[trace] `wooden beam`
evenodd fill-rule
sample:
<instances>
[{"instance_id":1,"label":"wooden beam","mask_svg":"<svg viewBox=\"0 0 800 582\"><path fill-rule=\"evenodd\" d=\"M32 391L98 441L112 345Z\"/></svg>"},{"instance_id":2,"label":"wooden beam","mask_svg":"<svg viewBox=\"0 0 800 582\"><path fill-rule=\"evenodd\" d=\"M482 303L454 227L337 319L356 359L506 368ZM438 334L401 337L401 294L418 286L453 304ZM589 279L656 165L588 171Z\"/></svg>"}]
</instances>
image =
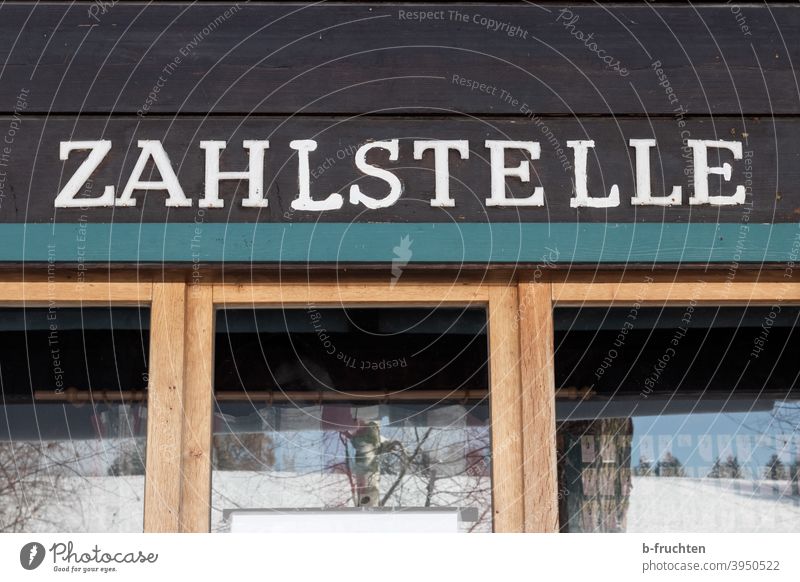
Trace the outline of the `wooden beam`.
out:
<instances>
[{"instance_id":1,"label":"wooden beam","mask_svg":"<svg viewBox=\"0 0 800 582\"><path fill-rule=\"evenodd\" d=\"M520 367L522 380L522 418L525 515L525 532L558 532L557 468L555 414L554 339L551 287L549 283L521 283L519 287L520 317Z\"/></svg>"},{"instance_id":2,"label":"wooden beam","mask_svg":"<svg viewBox=\"0 0 800 582\"><path fill-rule=\"evenodd\" d=\"M524 532L524 495L522 428L518 325L517 286L490 288L489 307L490 387L490 399L492 442L493 525L496 532Z\"/></svg>"},{"instance_id":3,"label":"wooden beam","mask_svg":"<svg viewBox=\"0 0 800 582\"><path fill-rule=\"evenodd\" d=\"M149 532L178 532L181 488L181 454L184 381L185 283L154 283L151 316L148 398L148 440L145 479L144 531Z\"/></svg>"},{"instance_id":4,"label":"wooden beam","mask_svg":"<svg viewBox=\"0 0 800 582\"><path fill-rule=\"evenodd\" d=\"M345 402L411 402L428 400L439 401L443 400L476 401L482 400L488 396L488 390L471 390L465 389L443 390L388 390L356 392L341 392L330 390L314 391L279 388L274 390L262 390L219 392L213 395L217 402ZM147 399L147 391L121 391L89 390L79 391L73 387L61 392L38 390L34 391L34 400L43 402L47 401L72 403L118 401L139 402ZM188 360L189 350L195 351L199 348L187 346L187 372L185 381L197 382L207 371L188 371L193 364ZM187 412L192 403L188 402L190 388L187 383L185 390ZM187 330L187 343L196 341ZM206 391L201 396L205 397Z\"/></svg>"},{"instance_id":5,"label":"wooden beam","mask_svg":"<svg viewBox=\"0 0 800 582\"><path fill-rule=\"evenodd\" d=\"M217 402L346 402L401 402L454 400L475 402L484 399L489 395L488 390L455 389L451 390L388 390L356 392L341 392L330 390L314 391L279 388L274 390L262 390L219 392L213 395ZM60 392L37 389L34 393L34 400L39 401L78 403L101 401L141 402L147 399L147 391L121 391L89 390L79 391L73 387ZM187 372L185 382L197 382L201 377L205 378L206 371L188 371L193 364L188 358L190 350L195 351L199 348L188 346L189 342L195 343L187 329L187 360ZM186 415L191 414L187 409L193 404L188 401L190 391L194 394L187 383L184 390L187 410ZM201 396L205 397L206 392L202 391ZM187 322L187 328L191 325Z\"/></svg>"},{"instance_id":6,"label":"wooden beam","mask_svg":"<svg viewBox=\"0 0 800 582\"><path fill-rule=\"evenodd\" d=\"M800 284L791 280L776 282L747 281L743 282L709 281L696 276L682 277L676 281L661 281L647 274L640 274L635 278L627 278L623 281L609 282L565 282L553 283L553 301L558 305L592 306L597 305L631 305L635 303L657 305L669 302L676 303L687 303L693 300L699 304L728 305L772 304L776 302L800 302Z\"/></svg>"},{"instance_id":7,"label":"wooden beam","mask_svg":"<svg viewBox=\"0 0 800 582\"><path fill-rule=\"evenodd\" d=\"M288 303L338 306L354 304L376 306L404 303L411 306L419 305L487 303L489 295L488 287L470 284L410 286L369 283L358 284L350 283L311 285L307 283L299 284L277 284L262 285L215 285L213 297L215 304L225 306L282 305Z\"/></svg>"},{"instance_id":8,"label":"wooden beam","mask_svg":"<svg viewBox=\"0 0 800 582\"><path fill-rule=\"evenodd\" d=\"M402 402L426 400L456 400L473 402L483 400L489 396L488 390L455 389L451 390L417 390L409 391L393 390L354 392L345 393L327 390L318 392L280 388L276 390L261 390L222 392L214 393L214 399L218 402L320 402L362 402L366 401L379 402ZM131 391L79 390L75 388L68 388L60 393L49 390L34 390L34 400L44 402L80 403L100 401L105 402L140 402L147 399L147 390ZM572 400L586 398L594 395L594 391L587 387L564 387L555 389L555 398ZM189 395L189 387L185 386L185 395ZM187 343L192 337L187 333Z\"/></svg>"},{"instance_id":9,"label":"wooden beam","mask_svg":"<svg viewBox=\"0 0 800 582\"><path fill-rule=\"evenodd\" d=\"M0 304L5 305L23 304L28 305L48 305L51 301L60 306L73 304L80 305L101 305L113 304L136 305L148 303L152 300L152 284L148 282L77 282L17 281L9 282L0 282Z\"/></svg>"},{"instance_id":10,"label":"wooden beam","mask_svg":"<svg viewBox=\"0 0 800 582\"><path fill-rule=\"evenodd\" d=\"M214 309L212 299L212 287L208 285L189 285L186 291L186 325L184 367L184 405L181 485L180 532L210 532L211 472L212 414L214 354Z\"/></svg>"}]
</instances>

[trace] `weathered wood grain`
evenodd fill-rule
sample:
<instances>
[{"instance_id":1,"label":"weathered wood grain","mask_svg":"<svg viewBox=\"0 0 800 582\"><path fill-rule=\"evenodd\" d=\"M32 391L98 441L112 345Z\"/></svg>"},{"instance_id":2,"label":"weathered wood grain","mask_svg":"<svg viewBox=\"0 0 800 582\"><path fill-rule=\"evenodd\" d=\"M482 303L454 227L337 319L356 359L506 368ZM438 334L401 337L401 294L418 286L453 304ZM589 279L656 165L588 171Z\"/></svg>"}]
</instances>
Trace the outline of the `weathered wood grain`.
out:
<instances>
[{"instance_id":1,"label":"weathered wood grain","mask_svg":"<svg viewBox=\"0 0 800 582\"><path fill-rule=\"evenodd\" d=\"M185 304L185 285L181 283L155 283L153 287L153 298L151 313L148 402L147 451L145 479L144 532L178 532L180 528L181 473L183 449L182 444L184 394L183 390L184 380Z\"/></svg>"},{"instance_id":2,"label":"weathered wood grain","mask_svg":"<svg viewBox=\"0 0 800 582\"><path fill-rule=\"evenodd\" d=\"M524 463L525 503L525 532L557 532L558 525L555 407L555 366L553 336L553 312L550 283L528 282L519 284L519 305L520 371L522 379L522 423Z\"/></svg>"},{"instance_id":3,"label":"weathered wood grain","mask_svg":"<svg viewBox=\"0 0 800 582\"><path fill-rule=\"evenodd\" d=\"M523 103L539 114L670 114L680 106L695 114L799 114L800 102L793 63L800 62L800 6L718 5L599 4L579 5L520 3L488 4L301 4L188 2L4 3L0 17L0 109L11 112L24 89L28 111L165 114L193 112L258 113L452 113L521 115ZM461 79L477 82L472 90ZM434 15L421 21L418 14Z\"/></svg>"},{"instance_id":4,"label":"weathered wood grain","mask_svg":"<svg viewBox=\"0 0 800 582\"><path fill-rule=\"evenodd\" d=\"M492 480L494 519L493 524L495 532L508 533L517 533L525 531L525 497L523 455L522 404L520 358L518 330L518 296L516 286L490 288L489 306L490 382L490 400L492 431Z\"/></svg>"},{"instance_id":5,"label":"weathered wood grain","mask_svg":"<svg viewBox=\"0 0 800 582\"><path fill-rule=\"evenodd\" d=\"M212 287L208 285L188 285L186 289L186 300L184 376L182 467L181 476L180 532L208 533L210 527L211 486L213 373L214 365L214 308L212 300Z\"/></svg>"}]
</instances>

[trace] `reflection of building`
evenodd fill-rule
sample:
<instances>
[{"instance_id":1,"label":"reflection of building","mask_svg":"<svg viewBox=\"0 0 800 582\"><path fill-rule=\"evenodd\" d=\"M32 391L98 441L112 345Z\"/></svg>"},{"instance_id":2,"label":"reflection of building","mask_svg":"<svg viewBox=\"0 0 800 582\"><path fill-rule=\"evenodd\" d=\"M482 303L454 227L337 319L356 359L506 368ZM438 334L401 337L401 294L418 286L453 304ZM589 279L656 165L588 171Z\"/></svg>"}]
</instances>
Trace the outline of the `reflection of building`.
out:
<instances>
[{"instance_id":1,"label":"reflection of building","mask_svg":"<svg viewBox=\"0 0 800 582\"><path fill-rule=\"evenodd\" d=\"M560 489L563 493L560 499L561 530L572 532L625 532L631 485L631 438L634 424L628 419L604 419L595 421L570 423L569 428L560 432L558 439L559 444L558 455L562 460L559 473Z\"/></svg>"}]
</instances>

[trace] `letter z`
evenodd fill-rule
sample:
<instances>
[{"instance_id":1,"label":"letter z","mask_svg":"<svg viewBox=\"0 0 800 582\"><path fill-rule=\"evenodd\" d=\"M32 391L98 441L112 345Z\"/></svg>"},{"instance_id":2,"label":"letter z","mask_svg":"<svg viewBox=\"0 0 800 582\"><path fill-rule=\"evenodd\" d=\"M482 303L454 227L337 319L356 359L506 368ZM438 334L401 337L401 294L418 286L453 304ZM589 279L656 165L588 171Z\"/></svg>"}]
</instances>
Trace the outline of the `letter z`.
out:
<instances>
[{"instance_id":1,"label":"letter z","mask_svg":"<svg viewBox=\"0 0 800 582\"><path fill-rule=\"evenodd\" d=\"M101 140L97 141L78 141L60 142L60 149L59 156L61 161L66 161L73 150L90 150L90 153L57 196L53 205L58 208L105 207L114 205L114 186L106 186L101 196L96 198L85 198L75 199L76 196L105 158L111 149L112 143L108 140Z\"/></svg>"}]
</instances>

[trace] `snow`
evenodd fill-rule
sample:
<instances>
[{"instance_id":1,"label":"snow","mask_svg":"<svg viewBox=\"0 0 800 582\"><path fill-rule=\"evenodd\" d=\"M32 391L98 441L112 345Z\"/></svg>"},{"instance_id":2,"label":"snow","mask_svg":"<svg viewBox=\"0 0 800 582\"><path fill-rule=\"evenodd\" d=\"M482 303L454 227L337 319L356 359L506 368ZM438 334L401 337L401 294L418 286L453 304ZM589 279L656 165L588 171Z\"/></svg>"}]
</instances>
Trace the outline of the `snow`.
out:
<instances>
[{"instance_id":1,"label":"snow","mask_svg":"<svg viewBox=\"0 0 800 582\"><path fill-rule=\"evenodd\" d=\"M46 499L32 491L26 491L23 483L21 490L28 496L20 500L24 504L35 505L44 504L25 525L22 531L34 533L45 532L139 532L143 531L144 476L96 476L94 477L68 477L58 481L58 489L46 492ZM15 499L9 499L8 503L15 503ZM7 515L5 511L0 511L0 515Z\"/></svg>"},{"instance_id":2,"label":"snow","mask_svg":"<svg viewBox=\"0 0 800 582\"><path fill-rule=\"evenodd\" d=\"M791 496L791 487L787 481L766 481L756 482L744 479L701 479L670 477L634 477L627 518L628 532L656 532L661 533L684 532L744 532L761 533L800 532L800 496Z\"/></svg>"},{"instance_id":3,"label":"snow","mask_svg":"<svg viewBox=\"0 0 800 582\"><path fill-rule=\"evenodd\" d=\"M627 520L629 532L800 532L800 497L791 495L791 485L785 481L755 482L744 479L706 479L655 477L634 477ZM98 476L94 477L70 477L63 480L57 494L49 496L40 514L25 525L24 532L66 531L75 532L142 532L144 478L140 476ZM228 526L223 520L222 509L245 508L340 507L351 506L349 481L344 474L303 474L292 472L215 471L213 478L212 509L212 531L226 531ZM438 480L433 504L441 506L477 507L485 517L476 530L487 531L490 523L489 482L487 477L458 476ZM399 489L399 498L406 507L425 505L426 481L417 477L407 477ZM464 491L475 491L473 497L465 497ZM467 529L473 524L465 523L463 529ZM16 503L9 497L5 503Z\"/></svg>"}]
</instances>

